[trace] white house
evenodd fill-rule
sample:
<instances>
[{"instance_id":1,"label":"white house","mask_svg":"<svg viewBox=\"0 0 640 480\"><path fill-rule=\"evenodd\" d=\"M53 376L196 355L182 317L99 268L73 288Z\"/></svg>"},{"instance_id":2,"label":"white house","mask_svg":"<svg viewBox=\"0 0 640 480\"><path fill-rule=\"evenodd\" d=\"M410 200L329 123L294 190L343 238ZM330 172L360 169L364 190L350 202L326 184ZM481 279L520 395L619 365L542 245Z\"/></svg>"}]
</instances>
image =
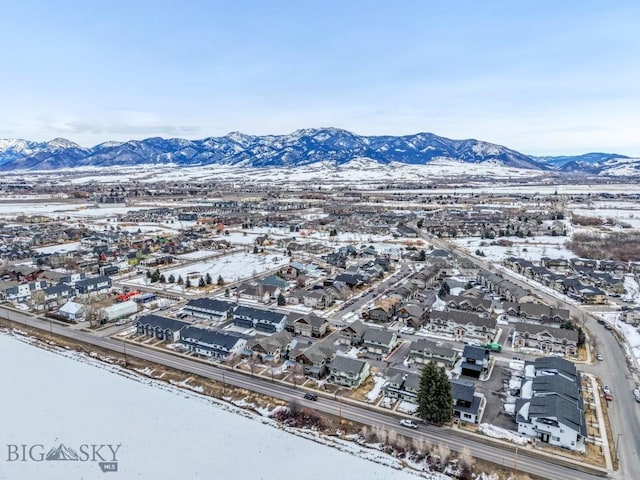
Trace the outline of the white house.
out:
<instances>
[{"instance_id":1,"label":"white house","mask_svg":"<svg viewBox=\"0 0 640 480\"><path fill-rule=\"evenodd\" d=\"M580 375L573 364L559 357L545 357L525 365L525 380L521 388L521 398L516 401L516 421L518 425L518 432L535 438L542 442L573 450L584 450L584 440L587 435L583 400L579 389L580 381Z\"/></svg>"}]
</instances>

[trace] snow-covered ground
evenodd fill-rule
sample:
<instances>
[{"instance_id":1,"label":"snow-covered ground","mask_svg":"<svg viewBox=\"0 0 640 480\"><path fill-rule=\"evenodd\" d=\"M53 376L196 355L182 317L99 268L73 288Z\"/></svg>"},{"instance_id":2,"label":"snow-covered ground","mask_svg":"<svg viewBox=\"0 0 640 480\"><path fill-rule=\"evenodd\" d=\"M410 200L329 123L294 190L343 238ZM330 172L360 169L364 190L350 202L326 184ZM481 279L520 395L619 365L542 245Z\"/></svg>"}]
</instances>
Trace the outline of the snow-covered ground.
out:
<instances>
[{"instance_id":1,"label":"snow-covered ground","mask_svg":"<svg viewBox=\"0 0 640 480\"><path fill-rule=\"evenodd\" d=\"M523 445L527 444L531 440L524 436L519 434L515 432L492 425L490 424L484 423L479 425L479 431L490 437L495 438L507 440L511 442L516 444Z\"/></svg>"},{"instance_id":2,"label":"snow-covered ground","mask_svg":"<svg viewBox=\"0 0 640 480\"><path fill-rule=\"evenodd\" d=\"M569 238L564 236L539 236L530 238L503 237L492 240L476 238L460 238L455 240L456 244L466 249L471 253L481 250L487 260L494 262L502 262L506 257L514 256L535 262L539 262L540 258L544 256L555 258L571 258L577 256L573 252L565 247L565 245ZM512 241L513 245L509 246L489 245L500 240Z\"/></svg>"},{"instance_id":3,"label":"snow-covered ground","mask_svg":"<svg viewBox=\"0 0 640 480\"><path fill-rule=\"evenodd\" d=\"M211 276L213 283L217 282L218 276L222 276L225 282L233 282L248 278L264 272L272 270L289 263L289 257L283 255L257 254L242 252L225 256L163 271L166 278L173 274L176 279L182 277L185 282L187 278L195 279L195 286L201 277L206 277L207 273ZM145 276L131 281L130 284L145 284L149 281ZM162 286L167 289L180 290L181 286L173 284L166 284Z\"/></svg>"},{"instance_id":4,"label":"snow-covered ground","mask_svg":"<svg viewBox=\"0 0 640 480\"><path fill-rule=\"evenodd\" d=\"M316 480L320 478L379 479L401 479L416 478L411 472L398 470L401 462L389 456L351 443L320 438L312 432L301 432L307 439L282 431L270 420L176 387L147 379L98 361L64 350L58 354L34 347L7 335L0 336L0 383L3 387L0 420L3 448L8 444L35 446L32 451L35 458L62 444L59 453L81 452L83 444L111 445L116 450L117 471L104 476L110 479L190 479L279 480L291 478ZM8 453L3 451L0 479L37 479L103 478L97 461L6 461ZM108 446L98 452L108 461L114 458ZM322 443L331 444L338 448L330 448Z\"/></svg>"}]
</instances>

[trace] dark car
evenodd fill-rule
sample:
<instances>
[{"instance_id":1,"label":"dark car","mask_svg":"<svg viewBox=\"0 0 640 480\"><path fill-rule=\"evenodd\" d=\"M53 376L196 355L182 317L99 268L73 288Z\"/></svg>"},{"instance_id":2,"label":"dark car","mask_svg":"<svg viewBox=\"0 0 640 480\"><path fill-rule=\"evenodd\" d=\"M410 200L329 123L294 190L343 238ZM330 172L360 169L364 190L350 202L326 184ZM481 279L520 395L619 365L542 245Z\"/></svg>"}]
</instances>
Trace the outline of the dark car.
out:
<instances>
[{"instance_id":1,"label":"dark car","mask_svg":"<svg viewBox=\"0 0 640 480\"><path fill-rule=\"evenodd\" d=\"M317 401L318 397L318 395L314 393L307 393L304 395L304 399L310 400Z\"/></svg>"}]
</instances>

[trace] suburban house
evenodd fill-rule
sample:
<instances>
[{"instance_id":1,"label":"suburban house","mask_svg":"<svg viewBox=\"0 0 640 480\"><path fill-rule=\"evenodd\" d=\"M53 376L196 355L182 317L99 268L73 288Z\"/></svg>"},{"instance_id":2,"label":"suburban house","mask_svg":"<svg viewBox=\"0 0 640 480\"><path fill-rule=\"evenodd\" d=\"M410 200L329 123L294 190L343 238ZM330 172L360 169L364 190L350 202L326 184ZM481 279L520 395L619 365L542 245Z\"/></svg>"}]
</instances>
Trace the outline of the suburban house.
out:
<instances>
[{"instance_id":1,"label":"suburban house","mask_svg":"<svg viewBox=\"0 0 640 480\"><path fill-rule=\"evenodd\" d=\"M289 350L292 342L292 338L291 333L284 331L265 337L257 337L249 342L248 348L252 353L253 355L258 357L264 362L273 361L278 362L283 358Z\"/></svg>"},{"instance_id":2,"label":"suburban house","mask_svg":"<svg viewBox=\"0 0 640 480\"><path fill-rule=\"evenodd\" d=\"M449 308L453 309L477 312L481 314L489 314L492 310L492 301L488 299L467 296L447 295L444 300Z\"/></svg>"},{"instance_id":3,"label":"suburban house","mask_svg":"<svg viewBox=\"0 0 640 480\"><path fill-rule=\"evenodd\" d=\"M396 313L396 311L400 304L400 299L397 297L386 297L375 300L373 308L369 309L367 313L369 320L376 322L390 322Z\"/></svg>"},{"instance_id":4,"label":"suburban house","mask_svg":"<svg viewBox=\"0 0 640 480\"><path fill-rule=\"evenodd\" d=\"M44 293L44 304L47 305L58 304L71 298L75 295L75 290L69 286L65 284L60 284L48 287L47 287L42 290Z\"/></svg>"},{"instance_id":5,"label":"suburban house","mask_svg":"<svg viewBox=\"0 0 640 480\"><path fill-rule=\"evenodd\" d=\"M342 356L335 356L328 365L329 371L329 376L328 380L332 383L351 388L358 388L370 374L370 367L369 363L365 361Z\"/></svg>"},{"instance_id":6,"label":"suburban house","mask_svg":"<svg viewBox=\"0 0 640 480\"><path fill-rule=\"evenodd\" d=\"M516 402L516 419L519 433L536 438L542 442L569 449L584 451L584 441L587 435L583 400L579 390L581 382L580 375L573 364L561 358L555 357L546 357L525 364L525 378L521 388L521 397Z\"/></svg>"},{"instance_id":7,"label":"suburban house","mask_svg":"<svg viewBox=\"0 0 640 480\"><path fill-rule=\"evenodd\" d=\"M429 314L429 308L425 305L413 301L400 307L397 311L397 318L408 326L418 329L428 322Z\"/></svg>"},{"instance_id":8,"label":"suburban house","mask_svg":"<svg viewBox=\"0 0 640 480\"><path fill-rule=\"evenodd\" d=\"M545 305L534 303L524 303L504 302L503 307L505 314L527 320L538 321L544 323L549 323L551 322L560 323L569 321L570 317L569 310L565 309L555 308Z\"/></svg>"},{"instance_id":9,"label":"suburban house","mask_svg":"<svg viewBox=\"0 0 640 480\"><path fill-rule=\"evenodd\" d=\"M214 358L226 359L231 356L237 355L243 352L248 341L243 337L236 335L193 326L188 326L180 330L180 342L186 346L190 352Z\"/></svg>"},{"instance_id":10,"label":"suburban house","mask_svg":"<svg viewBox=\"0 0 640 480\"><path fill-rule=\"evenodd\" d=\"M232 302L206 298L197 298L199 299L190 300L183 308L183 312L192 316L212 321L225 321L230 319L237 304Z\"/></svg>"},{"instance_id":11,"label":"suburban house","mask_svg":"<svg viewBox=\"0 0 640 480\"><path fill-rule=\"evenodd\" d=\"M87 278L79 280L74 283L74 287L79 295L87 295L104 293L108 292L112 285L111 279L107 276L103 275Z\"/></svg>"},{"instance_id":12,"label":"suburban house","mask_svg":"<svg viewBox=\"0 0 640 480\"><path fill-rule=\"evenodd\" d=\"M344 345L358 345L362 344L364 335L369 328L363 324L360 320L357 320L352 323L344 327L339 331L339 335L338 342Z\"/></svg>"},{"instance_id":13,"label":"suburban house","mask_svg":"<svg viewBox=\"0 0 640 480\"><path fill-rule=\"evenodd\" d=\"M177 342L180 338L180 331L191 324L188 323L157 315L152 314L140 316L134 324L135 325L137 333L149 337L154 337L160 340L172 342Z\"/></svg>"},{"instance_id":14,"label":"suburban house","mask_svg":"<svg viewBox=\"0 0 640 480\"><path fill-rule=\"evenodd\" d=\"M457 379L450 379L454 406L453 404L454 417L459 419L463 422L478 424L480 421L486 402L485 396L475 392L475 385L473 382Z\"/></svg>"},{"instance_id":15,"label":"suburban house","mask_svg":"<svg viewBox=\"0 0 640 480\"><path fill-rule=\"evenodd\" d=\"M233 313L233 321L235 325L246 328L254 328L259 331L265 333L273 333L282 331L285 328L287 315L276 311L265 310L244 306L238 306Z\"/></svg>"},{"instance_id":16,"label":"suburban house","mask_svg":"<svg viewBox=\"0 0 640 480\"><path fill-rule=\"evenodd\" d=\"M476 378L480 377L482 373L488 371L490 358L490 352L482 347L466 345L464 348L462 355L461 372L462 375Z\"/></svg>"},{"instance_id":17,"label":"suburban house","mask_svg":"<svg viewBox=\"0 0 640 480\"><path fill-rule=\"evenodd\" d=\"M558 354L576 356L578 351L579 331L560 328L555 328L543 325L519 323L515 327L512 342L512 348L534 348L548 354Z\"/></svg>"},{"instance_id":18,"label":"suburban house","mask_svg":"<svg viewBox=\"0 0 640 480\"><path fill-rule=\"evenodd\" d=\"M429 321L429 329L434 332L451 336L455 338L464 338L479 339L485 341L492 341L497 334L497 324L496 320L488 317L483 317L473 313L461 311L432 311Z\"/></svg>"},{"instance_id":19,"label":"suburban house","mask_svg":"<svg viewBox=\"0 0 640 480\"><path fill-rule=\"evenodd\" d=\"M409 357L413 362L424 365L429 362L434 362L439 366L443 366L447 368L451 368L455 362L458 356L457 352L453 350L452 346L449 344L443 344L425 339L420 339L411 343Z\"/></svg>"},{"instance_id":20,"label":"suburban house","mask_svg":"<svg viewBox=\"0 0 640 480\"><path fill-rule=\"evenodd\" d=\"M308 314L302 314L293 312L288 315L286 320L287 330L291 331L296 335L300 335L308 337L322 337L326 334L329 327L329 322L324 318L312 313Z\"/></svg>"},{"instance_id":21,"label":"suburban house","mask_svg":"<svg viewBox=\"0 0 640 480\"><path fill-rule=\"evenodd\" d=\"M363 344L369 354L380 356L386 356L394 349L398 342L397 334L393 331L380 330L376 328L370 328L365 331L363 338Z\"/></svg>"},{"instance_id":22,"label":"suburban house","mask_svg":"<svg viewBox=\"0 0 640 480\"><path fill-rule=\"evenodd\" d=\"M17 284L4 288L3 293L4 299L11 302L23 302L30 299L32 292L45 289L48 283L44 280L37 280L29 282Z\"/></svg>"},{"instance_id":23,"label":"suburban house","mask_svg":"<svg viewBox=\"0 0 640 480\"><path fill-rule=\"evenodd\" d=\"M303 365L304 370L304 374L317 378L323 377L327 371L327 365L335 355L335 351L332 347L321 344L316 344L306 349L298 352L293 357L297 363ZM290 359L292 356L290 353Z\"/></svg>"},{"instance_id":24,"label":"suburban house","mask_svg":"<svg viewBox=\"0 0 640 480\"><path fill-rule=\"evenodd\" d=\"M333 297L329 295L322 289L314 289L312 290L305 290L302 296L303 303L306 307L313 308L320 308L318 309L329 307L333 302Z\"/></svg>"},{"instance_id":25,"label":"suburban house","mask_svg":"<svg viewBox=\"0 0 640 480\"><path fill-rule=\"evenodd\" d=\"M387 373L388 382L383 387L385 394L385 396L398 399L412 403L417 404L417 399L420 383L420 374L401 370L394 368L390 368Z\"/></svg>"}]
</instances>

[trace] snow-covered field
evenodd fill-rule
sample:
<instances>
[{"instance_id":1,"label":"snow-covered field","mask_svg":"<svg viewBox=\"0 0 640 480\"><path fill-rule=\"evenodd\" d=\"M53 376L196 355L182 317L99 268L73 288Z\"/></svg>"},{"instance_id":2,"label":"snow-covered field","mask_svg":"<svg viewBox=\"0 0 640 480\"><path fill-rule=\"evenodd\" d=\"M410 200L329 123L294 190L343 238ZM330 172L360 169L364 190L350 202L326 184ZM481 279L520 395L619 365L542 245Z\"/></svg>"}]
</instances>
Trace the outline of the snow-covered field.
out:
<instances>
[{"instance_id":1,"label":"snow-covered field","mask_svg":"<svg viewBox=\"0 0 640 480\"><path fill-rule=\"evenodd\" d=\"M539 236L531 238L504 237L491 240L475 238L460 238L455 240L455 243L473 253L477 250L481 250L487 260L494 262L501 262L506 258L510 256L514 256L535 262L539 262L540 258L544 256L555 258L571 258L576 256L573 252L565 247L565 243L569 240L569 237L561 236ZM509 246L489 245L502 239L513 242L513 246Z\"/></svg>"},{"instance_id":2,"label":"snow-covered field","mask_svg":"<svg viewBox=\"0 0 640 480\"><path fill-rule=\"evenodd\" d=\"M416 478L411 472L398 470L399 460L347 442L337 442L334 449L324 445L334 440L319 438L311 432L306 432L307 439L282 431L270 420L190 392L126 372L98 361L65 351L58 354L34 347L7 335L0 336L0 383L2 390L0 475L1 480L28 479L64 480L105 478L112 479L205 479L264 480L338 478L358 480ZM102 474L97 461L34 461L62 444L57 454L71 456L73 450L83 458L81 445L105 444L116 450L117 472ZM31 446L35 460L9 462L8 445L26 445L27 455ZM108 446L97 452L108 462L114 458ZM376 459L377 464L360 456Z\"/></svg>"},{"instance_id":3,"label":"snow-covered field","mask_svg":"<svg viewBox=\"0 0 640 480\"><path fill-rule=\"evenodd\" d=\"M205 277L208 273L214 282L217 282L218 276L222 276L225 282L235 282L279 267L289 263L289 257L282 255L257 254L242 252L214 259L196 263L163 271L166 278L172 275L177 279L181 276L185 282L187 278L195 278L195 286L201 277ZM145 284L149 279L142 277L128 283L135 284ZM165 288L178 290L182 287L178 285L166 284Z\"/></svg>"}]
</instances>

